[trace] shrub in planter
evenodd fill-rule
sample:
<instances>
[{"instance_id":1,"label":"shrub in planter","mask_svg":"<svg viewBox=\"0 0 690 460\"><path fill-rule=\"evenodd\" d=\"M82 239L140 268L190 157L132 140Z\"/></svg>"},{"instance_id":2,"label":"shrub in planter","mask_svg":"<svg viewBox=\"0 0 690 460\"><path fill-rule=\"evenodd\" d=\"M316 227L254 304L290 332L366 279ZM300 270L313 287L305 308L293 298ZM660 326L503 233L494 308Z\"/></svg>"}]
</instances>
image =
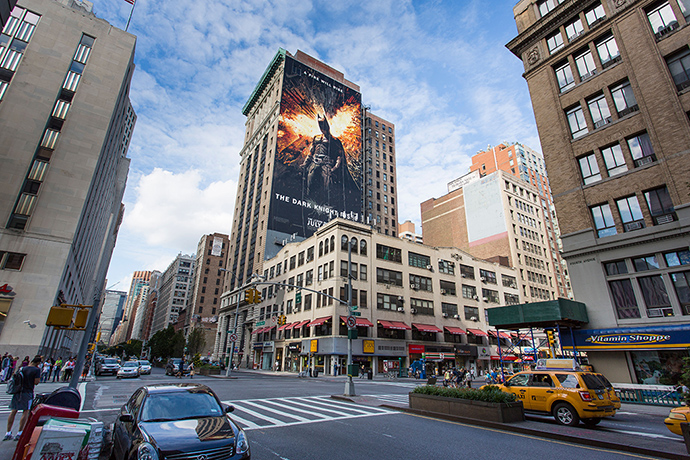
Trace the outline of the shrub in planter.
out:
<instances>
[{"instance_id":1,"label":"shrub in planter","mask_svg":"<svg viewBox=\"0 0 690 460\"><path fill-rule=\"evenodd\" d=\"M517 399L514 394L501 391L498 387L489 385L480 389L458 388L451 388L431 386L419 386L414 389L412 393L446 397L468 400L501 403L515 402Z\"/></svg>"},{"instance_id":2,"label":"shrub in planter","mask_svg":"<svg viewBox=\"0 0 690 460\"><path fill-rule=\"evenodd\" d=\"M517 401L515 395L503 392L496 387L486 387L479 389L448 388L431 386L418 386L409 395L410 408L436 414L442 414L457 417L503 423L510 423L524 420L522 401Z\"/></svg>"}]
</instances>

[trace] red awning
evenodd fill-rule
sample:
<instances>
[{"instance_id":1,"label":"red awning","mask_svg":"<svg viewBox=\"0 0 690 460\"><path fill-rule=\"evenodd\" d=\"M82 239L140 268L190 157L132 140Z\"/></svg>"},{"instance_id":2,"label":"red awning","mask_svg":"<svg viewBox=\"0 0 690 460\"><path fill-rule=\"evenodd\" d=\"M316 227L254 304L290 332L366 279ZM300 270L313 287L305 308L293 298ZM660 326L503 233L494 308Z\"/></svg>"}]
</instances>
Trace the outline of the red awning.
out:
<instances>
[{"instance_id":1,"label":"red awning","mask_svg":"<svg viewBox=\"0 0 690 460\"><path fill-rule=\"evenodd\" d=\"M468 328L467 331L468 332L476 336L489 336L483 331L478 329L474 329Z\"/></svg>"},{"instance_id":2,"label":"red awning","mask_svg":"<svg viewBox=\"0 0 690 460\"><path fill-rule=\"evenodd\" d=\"M261 333L266 329L269 329L266 327L260 327L262 328L255 329L252 334L256 334Z\"/></svg>"},{"instance_id":3,"label":"red awning","mask_svg":"<svg viewBox=\"0 0 690 460\"><path fill-rule=\"evenodd\" d=\"M427 332L443 332L442 330L434 325L430 325L417 323L412 323L412 326L418 330L418 331Z\"/></svg>"},{"instance_id":4,"label":"red awning","mask_svg":"<svg viewBox=\"0 0 690 460\"><path fill-rule=\"evenodd\" d=\"M511 337L509 334L502 332L499 331L499 334L501 338L507 339L511 339ZM496 337L496 331L492 330L489 330L488 332L491 336Z\"/></svg>"},{"instance_id":5,"label":"red awning","mask_svg":"<svg viewBox=\"0 0 690 460\"><path fill-rule=\"evenodd\" d=\"M293 323L290 323L283 325L277 328L279 329L276 330L280 331L286 329L288 329L292 324Z\"/></svg>"},{"instance_id":6,"label":"red awning","mask_svg":"<svg viewBox=\"0 0 690 460\"><path fill-rule=\"evenodd\" d=\"M297 329L301 328L305 325L309 323L310 323L311 320L303 320L305 321L297 322L293 327L293 329Z\"/></svg>"},{"instance_id":7,"label":"red awning","mask_svg":"<svg viewBox=\"0 0 690 460\"><path fill-rule=\"evenodd\" d=\"M327 317L322 317L314 320L309 323L309 326L319 326L332 319L332 317L330 316L325 316Z\"/></svg>"},{"instance_id":8,"label":"red awning","mask_svg":"<svg viewBox=\"0 0 690 460\"><path fill-rule=\"evenodd\" d=\"M293 328L293 327L299 323L300 322L295 322L293 323L289 323L284 326L284 330L289 330Z\"/></svg>"},{"instance_id":9,"label":"red awning","mask_svg":"<svg viewBox=\"0 0 690 460\"><path fill-rule=\"evenodd\" d=\"M373 327L374 325L368 320L364 318L356 317L356 326L359 327ZM346 323L347 320L347 316L340 316L341 321L345 323Z\"/></svg>"},{"instance_id":10,"label":"red awning","mask_svg":"<svg viewBox=\"0 0 690 460\"><path fill-rule=\"evenodd\" d=\"M450 333L455 335L466 334L466 331L458 327L446 326L444 326L444 329Z\"/></svg>"},{"instance_id":11,"label":"red awning","mask_svg":"<svg viewBox=\"0 0 690 460\"><path fill-rule=\"evenodd\" d=\"M411 327L407 325L403 322L395 321L389 321L379 320L378 323L383 327L387 329L406 330L411 330Z\"/></svg>"},{"instance_id":12,"label":"red awning","mask_svg":"<svg viewBox=\"0 0 690 460\"><path fill-rule=\"evenodd\" d=\"M502 357L503 361L514 361L518 360L518 357L514 356L504 356ZM491 360L495 360L496 361L501 359L501 357L492 355L491 358Z\"/></svg>"}]
</instances>

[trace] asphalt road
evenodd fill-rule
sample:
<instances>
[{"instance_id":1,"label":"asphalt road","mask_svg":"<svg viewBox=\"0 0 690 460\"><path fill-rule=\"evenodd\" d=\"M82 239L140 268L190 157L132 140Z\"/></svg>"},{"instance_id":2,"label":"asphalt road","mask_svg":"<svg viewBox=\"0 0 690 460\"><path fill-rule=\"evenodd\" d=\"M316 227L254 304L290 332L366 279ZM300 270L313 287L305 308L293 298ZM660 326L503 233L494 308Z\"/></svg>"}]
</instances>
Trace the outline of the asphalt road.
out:
<instances>
[{"instance_id":1,"label":"asphalt road","mask_svg":"<svg viewBox=\"0 0 690 460\"><path fill-rule=\"evenodd\" d=\"M458 458L468 456L479 458L542 458L546 452L555 454L559 460L571 458L622 458L630 455L540 438L421 417L374 405L358 405L332 399L330 395L343 394L345 379L329 377L307 378L239 371L232 380L198 376L181 379L165 375L161 369L154 369L153 375L123 380L108 376L98 377L82 387L85 393L82 415L95 418L109 424L113 422L120 408L138 387L148 384L189 382L203 383L213 388L222 401L232 404L236 409L231 415L247 432L254 458L267 459L276 458L285 460L338 457L338 459L395 457L400 458ZM644 411L636 406L629 412L625 406L613 419L607 419L594 429L648 437L653 442L682 444L682 439L671 434L663 425L663 415L669 411L661 407ZM406 407L408 391L423 381L404 380L355 380L356 393L393 406ZM546 425L555 423L551 417L529 417ZM8 410L3 407L0 411L0 423L5 423ZM576 429L586 438L590 429L582 426ZM38 392L47 391L56 385L39 385ZM0 447L0 460L6 458Z\"/></svg>"}]
</instances>

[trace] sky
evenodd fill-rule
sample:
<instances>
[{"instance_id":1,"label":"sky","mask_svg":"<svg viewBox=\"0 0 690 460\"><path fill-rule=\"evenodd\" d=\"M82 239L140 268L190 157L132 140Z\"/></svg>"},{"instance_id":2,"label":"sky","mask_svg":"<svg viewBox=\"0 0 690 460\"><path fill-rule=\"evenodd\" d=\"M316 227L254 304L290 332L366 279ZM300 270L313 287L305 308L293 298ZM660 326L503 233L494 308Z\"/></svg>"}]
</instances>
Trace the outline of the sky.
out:
<instances>
[{"instance_id":1,"label":"sky","mask_svg":"<svg viewBox=\"0 0 690 460\"><path fill-rule=\"evenodd\" d=\"M124 202L125 214L109 270L107 288L127 291L134 270L165 270L178 253L193 254L202 235L217 232L230 234L246 120L241 110L279 47L295 55L298 49L328 64L361 87L362 101L373 113L395 124L399 222L412 221L420 234L420 202L446 194L448 182L467 173L473 154L502 142L519 142L540 151L540 146L522 63L504 46L517 35L512 9L517 0L393 0L361 1L339 0L202 0L137 0L128 32L137 36L134 76L129 95L138 117L128 154L131 162ZM124 0L93 0L95 15L124 30L132 6Z\"/></svg>"}]
</instances>

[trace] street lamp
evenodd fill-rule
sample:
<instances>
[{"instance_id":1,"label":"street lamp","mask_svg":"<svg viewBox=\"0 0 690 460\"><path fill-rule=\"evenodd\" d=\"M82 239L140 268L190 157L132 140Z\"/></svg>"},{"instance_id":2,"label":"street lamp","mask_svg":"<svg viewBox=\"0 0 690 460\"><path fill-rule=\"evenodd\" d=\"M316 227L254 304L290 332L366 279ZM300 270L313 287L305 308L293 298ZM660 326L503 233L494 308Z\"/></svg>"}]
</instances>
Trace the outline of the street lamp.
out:
<instances>
[{"instance_id":1,"label":"street lamp","mask_svg":"<svg viewBox=\"0 0 690 460\"><path fill-rule=\"evenodd\" d=\"M355 390L351 371L353 363L353 358L352 345L353 337L356 331L356 325L352 326L348 321L348 344L347 379L344 392L344 396L355 396ZM351 270L352 266L351 257L353 243L356 244L356 239L353 237L351 241L346 235L343 235L341 239L341 244L347 244L348 250L348 266L347 270L348 284L348 295L347 299L348 313L348 317L353 316L352 301L352 275Z\"/></svg>"},{"instance_id":2,"label":"street lamp","mask_svg":"<svg viewBox=\"0 0 690 460\"><path fill-rule=\"evenodd\" d=\"M241 296L241 287L238 288L237 297L234 326L232 334L236 337L237 333L239 313L239 308ZM233 363L233 358L236 341L234 339L231 343L230 354L228 364L226 370L226 377L230 377ZM231 273L236 280L237 276L233 271L222 268L219 268L220 271ZM227 338L227 331L226 336Z\"/></svg>"}]
</instances>

